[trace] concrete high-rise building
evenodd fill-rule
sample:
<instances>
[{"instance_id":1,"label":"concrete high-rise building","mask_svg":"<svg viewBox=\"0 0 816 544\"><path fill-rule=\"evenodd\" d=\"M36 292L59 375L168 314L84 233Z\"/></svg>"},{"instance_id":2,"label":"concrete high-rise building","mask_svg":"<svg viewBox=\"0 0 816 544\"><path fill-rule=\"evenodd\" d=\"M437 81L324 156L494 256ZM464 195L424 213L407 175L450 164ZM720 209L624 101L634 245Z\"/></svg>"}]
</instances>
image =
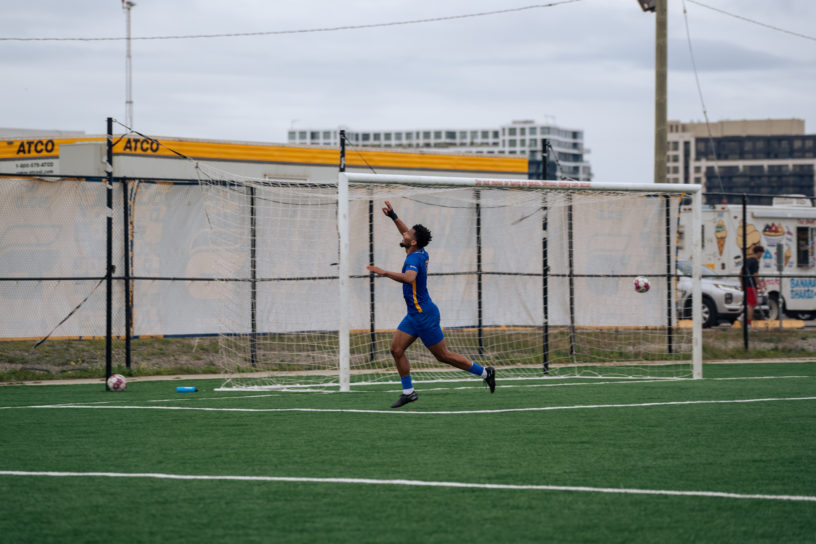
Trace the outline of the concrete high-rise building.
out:
<instances>
[{"instance_id":1,"label":"concrete high-rise building","mask_svg":"<svg viewBox=\"0 0 816 544\"><path fill-rule=\"evenodd\" d=\"M685 123L678 121L668 121L667 181L671 183L694 183L703 184L706 192L743 193L768 196L767 198L753 197L752 203L769 203L772 195L797 194L812 197L816 194L816 180L813 173L816 168L816 134L805 135L805 123L802 119L727 120L711 123ZM714 196L707 200L719 202L722 198ZM726 200L736 201L739 197L730 197Z\"/></svg>"},{"instance_id":2,"label":"concrete high-rise building","mask_svg":"<svg viewBox=\"0 0 816 544\"><path fill-rule=\"evenodd\" d=\"M583 130L567 129L550 124L543 124L530 120L518 120L498 127L466 128L424 128L409 130L370 130L360 131L345 127L331 129L325 128L293 128L288 131L288 144L339 147L339 131L344 128L349 144L364 147L400 148L442 148L447 152L472 154L519 156L534 160L541 161L542 139L548 139L552 148L557 154L557 161L560 166L558 176L589 182L592 177L591 167L585 156L590 152L584 145Z\"/></svg>"}]
</instances>

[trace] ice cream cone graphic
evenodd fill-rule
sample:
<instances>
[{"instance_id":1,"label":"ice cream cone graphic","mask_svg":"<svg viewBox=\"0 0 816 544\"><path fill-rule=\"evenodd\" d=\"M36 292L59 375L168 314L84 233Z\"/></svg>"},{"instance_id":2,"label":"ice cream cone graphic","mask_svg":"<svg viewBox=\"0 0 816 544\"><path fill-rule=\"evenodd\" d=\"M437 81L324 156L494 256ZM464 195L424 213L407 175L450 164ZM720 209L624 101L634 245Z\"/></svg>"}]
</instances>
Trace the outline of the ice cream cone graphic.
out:
<instances>
[{"instance_id":1,"label":"ice cream cone graphic","mask_svg":"<svg viewBox=\"0 0 816 544\"><path fill-rule=\"evenodd\" d=\"M754 225L750 223L746 225L746 241L745 246L747 250L749 256L752 252L753 247L761 244L761 234ZM742 231L742 223L740 221L737 232L737 246L742 249L743 246Z\"/></svg>"},{"instance_id":2,"label":"ice cream cone graphic","mask_svg":"<svg viewBox=\"0 0 816 544\"><path fill-rule=\"evenodd\" d=\"M715 226L715 236L720 257L722 256L724 248L726 242L727 232L725 225L722 219L720 219Z\"/></svg>"}]
</instances>

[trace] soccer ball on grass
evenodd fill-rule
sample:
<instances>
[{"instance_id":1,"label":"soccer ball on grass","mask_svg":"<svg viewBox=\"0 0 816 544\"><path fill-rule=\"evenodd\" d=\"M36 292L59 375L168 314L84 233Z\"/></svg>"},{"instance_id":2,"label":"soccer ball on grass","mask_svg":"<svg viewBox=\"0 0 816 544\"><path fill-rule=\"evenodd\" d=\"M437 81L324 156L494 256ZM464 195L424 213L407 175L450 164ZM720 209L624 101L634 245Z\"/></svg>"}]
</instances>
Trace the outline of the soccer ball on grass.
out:
<instances>
[{"instance_id":1,"label":"soccer ball on grass","mask_svg":"<svg viewBox=\"0 0 816 544\"><path fill-rule=\"evenodd\" d=\"M635 291L639 293L645 293L650 290L650 285L649 280L643 276L639 276L634 279L633 283Z\"/></svg>"},{"instance_id":2,"label":"soccer ball on grass","mask_svg":"<svg viewBox=\"0 0 816 544\"><path fill-rule=\"evenodd\" d=\"M125 377L120 374L113 374L108 378L107 383L108 388L110 391L121 392L127 389L127 381Z\"/></svg>"}]
</instances>

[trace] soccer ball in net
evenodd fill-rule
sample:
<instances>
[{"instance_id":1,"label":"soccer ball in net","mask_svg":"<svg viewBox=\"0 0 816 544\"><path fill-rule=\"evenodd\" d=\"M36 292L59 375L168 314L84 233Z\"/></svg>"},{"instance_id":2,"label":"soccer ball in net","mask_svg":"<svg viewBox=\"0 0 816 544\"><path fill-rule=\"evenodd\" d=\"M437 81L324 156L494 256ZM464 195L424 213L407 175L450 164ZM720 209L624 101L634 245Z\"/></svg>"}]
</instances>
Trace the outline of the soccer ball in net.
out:
<instances>
[{"instance_id":1,"label":"soccer ball in net","mask_svg":"<svg viewBox=\"0 0 816 544\"><path fill-rule=\"evenodd\" d=\"M119 392L124 391L127 387L127 381L125 377L120 374L114 374L109 377L107 381L107 385L109 390Z\"/></svg>"},{"instance_id":2,"label":"soccer ball in net","mask_svg":"<svg viewBox=\"0 0 816 544\"><path fill-rule=\"evenodd\" d=\"M650 290L650 285L649 280L643 276L639 276L634 279L633 283L635 291L639 293L645 293Z\"/></svg>"}]
</instances>

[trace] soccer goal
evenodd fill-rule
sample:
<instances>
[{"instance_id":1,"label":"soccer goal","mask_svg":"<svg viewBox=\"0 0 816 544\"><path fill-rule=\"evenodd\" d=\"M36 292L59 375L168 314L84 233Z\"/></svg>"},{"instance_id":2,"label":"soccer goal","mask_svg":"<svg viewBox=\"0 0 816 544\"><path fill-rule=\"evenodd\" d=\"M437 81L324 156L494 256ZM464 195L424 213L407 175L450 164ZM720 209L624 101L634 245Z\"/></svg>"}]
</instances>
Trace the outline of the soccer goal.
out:
<instances>
[{"instance_id":1,"label":"soccer goal","mask_svg":"<svg viewBox=\"0 0 816 544\"><path fill-rule=\"evenodd\" d=\"M359 385L399 381L390 352L391 337L406 311L400 283L367 273L367 264L400 271L405 257L399 232L381 210L386 199L409 227L420 222L432 231L427 289L440 310L447 347L497 371L500 380L549 377L701 378L701 310L695 303L691 322L678 318L679 294L675 270L678 216L684 198L692 200L695 227L685 232L685 244L698 248L700 205L698 185L628 184L341 173L336 184L228 177L210 173L202 178L221 294L221 364L225 373L224 388L332 386L344 391ZM438 362L419 340L407 350L415 383L473 379L471 375ZM637 292L633 283L639 276L648 279L648 292ZM693 280L693 301L701 300L699 272Z\"/></svg>"}]
</instances>

